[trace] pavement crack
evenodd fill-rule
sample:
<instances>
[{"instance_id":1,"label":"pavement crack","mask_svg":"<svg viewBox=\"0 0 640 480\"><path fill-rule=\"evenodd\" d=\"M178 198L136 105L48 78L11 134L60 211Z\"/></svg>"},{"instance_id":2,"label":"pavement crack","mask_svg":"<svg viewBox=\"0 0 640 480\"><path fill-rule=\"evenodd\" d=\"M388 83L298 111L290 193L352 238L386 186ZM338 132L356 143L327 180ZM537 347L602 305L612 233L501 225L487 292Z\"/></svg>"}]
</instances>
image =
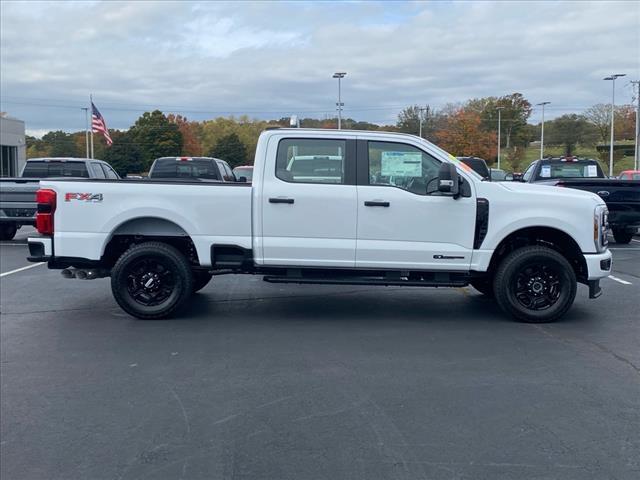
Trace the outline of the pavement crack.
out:
<instances>
[{"instance_id":1,"label":"pavement crack","mask_svg":"<svg viewBox=\"0 0 640 480\"><path fill-rule=\"evenodd\" d=\"M176 392L174 388L170 388L170 390L175 399L179 405L182 412L182 414L186 428L187 432L187 435L190 435L191 431L189 419L185 408L179 396Z\"/></svg>"}]
</instances>

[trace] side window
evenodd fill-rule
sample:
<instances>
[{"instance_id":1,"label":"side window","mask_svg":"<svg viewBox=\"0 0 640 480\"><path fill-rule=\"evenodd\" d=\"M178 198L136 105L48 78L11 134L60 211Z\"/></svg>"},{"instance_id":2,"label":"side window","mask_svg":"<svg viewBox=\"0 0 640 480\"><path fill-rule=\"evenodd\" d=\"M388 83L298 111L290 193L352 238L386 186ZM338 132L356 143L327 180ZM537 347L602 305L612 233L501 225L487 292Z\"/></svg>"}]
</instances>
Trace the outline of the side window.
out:
<instances>
[{"instance_id":1,"label":"side window","mask_svg":"<svg viewBox=\"0 0 640 480\"><path fill-rule=\"evenodd\" d=\"M534 170L535 162L528 166L523 175L523 180L526 182L528 182L531 178Z\"/></svg>"},{"instance_id":2,"label":"side window","mask_svg":"<svg viewBox=\"0 0 640 480\"><path fill-rule=\"evenodd\" d=\"M232 171L228 164L225 162L221 162L224 167L225 175L225 179L230 182L236 181L235 180L235 176L234 176Z\"/></svg>"},{"instance_id":3,"label":"side window","mask_svg":"<svg viewBox=\"0 0 640 480\"><path fill-rule=\"evenodd\" d=\"M427 190L431 191L435 190L436 184L435 180L438 176L441 162L419 149L408 144L369 141L368 145L369 185L379 185L392 186L403 189L415 194L426 195Z\"/></svg>"},{"instance_id":4,"label":"side window","mask_svg":"<svg viewBox=\"0 0 640 480\"><path fill-rule=\"evenodd\" d=\"M90 167L92 172L92 176L95 178L103 179L107 177L106 176L99 163L91 162Z\"/></svg>"},{"instance_id":5,"label":"side window","mask_svg":"<svg viewBox=\"0 0 640 480\"><path fill-rule=\"evenodd\" d=\"M316 139L284 139L279 142L276 163L276 177L287 182L300 183L345 184L345 172L346 140Z\"/></svg>"},{"instance_id":6,"label":"side window","mask_svg":"<svg viewBox=\"0 0 640 480\"><path fill-rule=\"evenodd\" d=\"M104 164L101 165L103 169L107 179L117 179L119 178L115 171L110 167Z\"/></svg>"}]
</instances>

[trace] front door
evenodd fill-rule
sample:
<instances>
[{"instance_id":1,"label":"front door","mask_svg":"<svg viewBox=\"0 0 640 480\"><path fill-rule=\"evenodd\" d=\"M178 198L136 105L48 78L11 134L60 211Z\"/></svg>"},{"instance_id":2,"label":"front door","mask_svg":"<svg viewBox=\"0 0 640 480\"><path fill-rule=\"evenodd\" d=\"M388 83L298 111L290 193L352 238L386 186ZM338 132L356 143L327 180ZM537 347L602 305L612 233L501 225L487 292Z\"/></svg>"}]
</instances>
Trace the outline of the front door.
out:
<instances>
[{"instance_id":1,"label":"front door","mask_svg":"<svg viewBox=\"0 0 640 480\"><path fill-rule=\"evenodd\" d=\"M474 192L470 187L471 196L456 198L427 194L435 189L441 161L412 145L392 142L358 141L358 219L356 265L360 268L377 268L464 271L469 269L473 245L475 224L476 202ZM361 174L360 168L367 169L367 176Z\"/></svg>"},{"instance_id":2,"label":"front door","mask_svg":"<svg viewBox=\"0 0 640 480\"><path fill-rule=\"evenodd\" d=\"M265 265L336 267L355 267L357 208L357 195L355 183L355 139L331 139L325 138L278 138L275 166L267 162L261 198L262 206L262 243L263 261Z\"/></svg>"}]
</instances>

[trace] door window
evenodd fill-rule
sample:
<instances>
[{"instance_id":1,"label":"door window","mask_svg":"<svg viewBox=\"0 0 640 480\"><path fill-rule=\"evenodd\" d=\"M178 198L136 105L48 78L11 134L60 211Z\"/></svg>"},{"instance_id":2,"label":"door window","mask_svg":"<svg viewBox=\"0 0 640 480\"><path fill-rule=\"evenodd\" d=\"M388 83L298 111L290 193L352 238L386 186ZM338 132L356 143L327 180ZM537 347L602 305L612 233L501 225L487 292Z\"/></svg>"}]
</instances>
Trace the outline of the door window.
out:
<instances>
[{"instance_id":1,"label":"door window","mask_svg":"<svg viewBox=\"0 0 640 480\"><path fill-rule=\"evenodd\" d=\"M114 170L110 167L104 164L101 165L103 169L107 179L119 179L119 177Z\"/></svg>"},{"instance_id":2,"label":"door window","mask_svg":"<svg viewBox=\"0 0 640 480\"><path fill-rule=\"evenodd\" d=\"M279 142L277 154L276 169L276 177L287 182L300 183L345 184L345 162L346 140L314 139L284 139Z\"/></svg>"},{"instance_id":3,"label":"door window","mask_svg":"<svg viewBox=\"0 0 640 480\"><path fill-rule=\"evenodd\" d=\"M406 144L386 142L368 142L368 155L369 181L370 185L380 185L397 187L415 194L425 195L429 192L435 191L440 165L439 161L417 148Z\"/></svg>"}]
</instances>

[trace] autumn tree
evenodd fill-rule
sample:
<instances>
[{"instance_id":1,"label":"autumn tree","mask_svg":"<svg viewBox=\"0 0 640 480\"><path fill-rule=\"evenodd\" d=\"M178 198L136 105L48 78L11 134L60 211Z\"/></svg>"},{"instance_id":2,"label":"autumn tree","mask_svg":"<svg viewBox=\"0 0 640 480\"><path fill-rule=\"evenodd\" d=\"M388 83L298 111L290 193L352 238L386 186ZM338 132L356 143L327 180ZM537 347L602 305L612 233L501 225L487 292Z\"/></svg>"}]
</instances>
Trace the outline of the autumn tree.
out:
<instances>
[{"instance_id":1,"label":"autumn tree","mask_svg":"<svg viewBox=\"0 0 640 480\"><path fill-rule=\"evenodd\" d=\"M171 114L167 116L168 121L177 125L182 136L183 141L183 145L181 154L185 156L197 157L203 155L203 149L201 141L201 130L199 122L191 122L187 120L187 118L180 115Z\"/></svg>"},{"instance_id":2,"label":"autumn tree","mask_svg":"<svg viewBox=\"0 0 640 480\"><path fill-rule=\"evenodd\" d=\"M470 100L465 105L465 109L472 110L480 114L482 121L482 128L486 131L497 131L498 117L498 108L501 108L501 131L502 129L501 142L502 146L509 148L513 145L527 146L527 121L531 115L532 109L531 103L520 93L513 93L502 97L488 97Z\"/></svg>"},{"instance_id":3,"label":"autumn tree","mask_svg":"<svg viewBox=\"0 0 640 480\"><path fill-rule=\"evenodd\" d=\"M71 134L65 132L60 130L49 132L42 137L42 142L48 146L48 155L52 157L74 157L78 156L78 153L75 142Z\"/></svg>"},{"instance_id":4,"label":"autumn tree","mask_svg":"<svg viewBox=\"0 0 640 480\"><path fill-rule=\"evenodd\" d=\"M497 153L496 136L496 132L488 132L482 129L482 120L479 113L471 110L460 109L448 117L444 128L437 131L435 135L438 143L442 148L457 156L476 156L484 159L491 164Z\"/></svg>"},{"instance_id":5,"label":"autumn tree","mask_svg":"<svg viewBox=\"0 0 640 480\"><path fill-rule=\"evenodd\" d=\"M167 156L180 156L182 151L183 143L182 135L177 124L169 121L167 117L159 110L151 112L146 112L138 119L130 130L131 140L139 147L141 154L145 170L149 168L152 162L157 158Z\"/></svg>"},{"instance_id":6,"label":"autumn tree","mask_svg":"<svg viewBox=\"0 0 640 480\"><path fill-rule=\"evenodd\" d=\"M231 134L221 137L210 152L210 156L224 160L233 168L247 163L247 149L236 133L231 133Z\"/></svg>"}]
</instances>

